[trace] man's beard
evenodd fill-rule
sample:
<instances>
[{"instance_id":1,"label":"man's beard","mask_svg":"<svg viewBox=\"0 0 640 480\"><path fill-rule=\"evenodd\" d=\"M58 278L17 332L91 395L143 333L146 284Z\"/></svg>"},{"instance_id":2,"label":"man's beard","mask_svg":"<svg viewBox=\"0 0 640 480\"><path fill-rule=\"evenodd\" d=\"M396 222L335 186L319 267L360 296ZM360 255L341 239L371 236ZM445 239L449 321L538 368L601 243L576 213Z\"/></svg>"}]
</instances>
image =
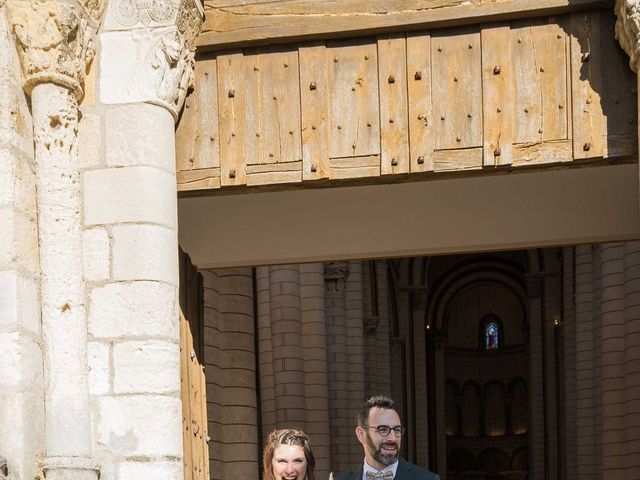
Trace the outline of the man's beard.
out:
<instances>
[{"instance_id":1,"label":"man's beard","mask_svg":"<svg viewBox=\"0 0 640 480\"><path fill-rule=\"evenodd\" d=\"M391 465L397 461L399 457L399 451L400 447L398 442L393 441L385 440L381 442L379 447L377 449L369 433L366 433L368 446L371 452L373 458L381 464L387 466ZM381 450L383 445L394 445L396 449L395 453L385 453Z\"/></svg>"}]
</instances>

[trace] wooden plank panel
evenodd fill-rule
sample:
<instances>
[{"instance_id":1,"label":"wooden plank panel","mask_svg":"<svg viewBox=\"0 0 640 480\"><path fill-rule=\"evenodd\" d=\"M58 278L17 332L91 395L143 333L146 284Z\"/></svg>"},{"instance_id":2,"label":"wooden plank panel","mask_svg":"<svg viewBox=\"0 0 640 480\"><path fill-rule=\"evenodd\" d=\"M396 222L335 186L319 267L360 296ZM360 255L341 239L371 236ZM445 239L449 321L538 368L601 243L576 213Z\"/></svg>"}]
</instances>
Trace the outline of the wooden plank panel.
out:
<instances>
[{"instance_id":1,"label":"wooden plank panel","mask_svg":"<svg viewBox=\"0 0 640 480\"><path fill-rule=\"evenodd\" d=\"M481 146L475 148L444 150L437 150L434 154L434 171L457 171L482 168L483 162L483 150Z\"/></svg>"},{"instance_id":2,"label":"wooden plank panel","mask_svg":"<svg viewBox=\"0 0 640 480\"><path fill-rule=\"evenodd\" d=\"M196 154L195 164L196 168L211 168L220 167L219 146L219 129L217 111L218 113L217 80L217 62L215 58L211 58L207 56L200 61L197 65L195 81L197 82L199 93L197 97L198 105L197 111L200 112L196 126L196 138L200 141L196 143Z\"/></svg>"},{"instance_id":3,"label":"wooden plank panel","mask_svg":"<svg viewBox=\"0 0 640 480\"><path fill-rule=\"evenodd\" d=\"M638 138L636 134L628 134L624 135L609 135L604 138L606 157L612 158L619 157L637 156L638 148Z\"/></svg>"},{"instance_id":4,"label":"wooden plank panel","mask_svg":"<svg viewBox=\"0 0 640 480\"><path fill-rule=\"evenodd\" d=\"M436 149L456 149L482 146L482 98L480 34L474 31L466 31L455 30L432 37L433 98L436 139Z\"/></svg>"},{"instance_id":5,"label":"wooden plank panel","mask_svg":"<svg viewBox=\"0 0 640 480\"><path fill-rule=\"evenodd\" d=\"M261 172L248 175L247 180L247 186L270 185L278 185L292 183L297 183L301 182L301 173L299 169L296 171L272 172Z\"/></svg>"},{"instance_id":6,"label":"wooden plank panel","mask_svg":"<svg viewBox=\"0 0 640 480\"><path fill-rule=\"evenodd\" d=\"M185 100L185 107L178 122L175 135L176 149L176 171L188 171L192 170L196 161L195 154L197 140L194 135L196 128L196 124L199 116L203 115L203 112L199 112L197 108L198 103L196 99L199 93L199 89L195 89ZM196 62L196 79L197 77L198 65ZM196 108L192 108L195 104Z\"/></svg>"},{"instance_id":7,"label":"wooden plank panel","mask_svg":"<svg viewBox=\"0 0 640 480\"><path fill-rule=\"evenodd\" d=\"M199 315L200 307L200 293L198 277L198 273L186 256L185 266L186 290L186 309L185 314L188 322L187 343L189 350L189 377L191 392L190 405L192 421L192 442L193 474L195 479L201 479L204 460L204 452L202 448L202 426L203 412L201 408L201 397L202 393L199 387L201 371L199 361L202 356L202 349L201 344L202 336L200 331L202 326Z\"/></svg>"},{"instance_id":8,"label":"wooden plank panel","mask_svg":"<svg viewBox=\"0 0 640 480\"><path fill-rule=\"evenodd\" d=\"M433 171L434 130L433 111L431 93L431 38L429 34L407 34L407 71L409 114L410 171L414 172Z\"/></svg>"},{"instance_id":9,"label":"wooden plank panel","mask_svg":"<svg viewBox=\"0 0 640 480\"><path fill-rule=\"evenodd\" d=\"M571 140L561 140L557 141L541 143L527 143L514 145L513 160L513 166L535 165L548 163L567 162L573 160L573 145Z\"/></svg>"},{"instance_id":10,"label":"wooden plank panel","mask_svg":"<svg viewBox=\"0 0 640 480\"><path fill-rule=\"evenodd\" d=\"M629 67L629 58L619 45L614 36L615 15L611 12L607 13L601 12L601 23L602 57L606 62L606 67L602 72L602 85L603 91L601 97L603 113L605 117L605 129L603 143L603 156L608 157L631 155L637 151L637 142L632 138L636 136L637 120L637 76Z\"/></svg>"},{"instance_id":11,"label":"wooden plank panel","mask_svg":"<svg viewBox=\"0 0 640 480\"><path fill-rule=\"evenodd\" d=\"M305 37L324 35L328 38L335 38L337 34L367 33L375 29L400 27L408 29L439 27L475 23L497 19L504 20L519 17L558 13L576 9L611 7L611 0L467 0L446 0L414 1L398 0L380 1L360 0L320 2L311 2L304 0L288 0L276 2L237 0L209 0L205 5L205 22L197 43L200 48L226 48L230 45L250 42L257 43L272 42L277 39L295 41Z\"/></svg>"},{"instance_id":12,"label":"wooden plank panel","mask_svg":"<svg viewBox=\"0 0 640 480\"><path fill-rule=\"evenodd\" d=\"M378 71L380 103L381 133L381 174L409 173L408 115L407 92L407 75L406 40L404 35L391 35L378 38Z\"/></svg>"},{"instance_id":13,"label":"wooden plank panel","mask_svg":"<svg viewBox=\"0 0 640 480\"><path fill-rule=\"evenodd\" d=\"M195 170L179 171L176 173L177 181L177 188L179 192L199 190L220 188L220 167L216 168L206 168Z\"/></svg>"},{"instance_id":14,"label":"wooden plank panel","mask_svg":"<svg viewBox=\"0 0 640 480\"><path fill-rule=\"evenodd\" d=\"M524 22L516 22L512 27L512 41L515 63L515 81L517 86L516 91L514 111L514 143L537 143L542 141L542 91L539 68L533 35L533 29L528 20Z\"/></svg>"},{"instance_id":15,"label":"wooden plank panel","mask_svg":"<svg viewBox=\"0 0 640 480\"><path fill-rule=\"evenodd\" d=\"M571 26L572 40L571 44L572 86L572 95L574 158L590 158L602 156L604 151L603 144L603 137L605 133L605 126L600 94L602 90L602 60L600 18L600 12L589 12L571 15Z\"/></svg>"},{"instance_id":16,"label":"wooden plank panel","mask_svg":"<svg viewBox=\"0 0 640 480\"><path fill-rule=\"evenodd\" d=\"M513 123L513 101L515 97L515 64L513 53L510 28L506 24L483 28L481 33L482 49L483 127L483 166L489 166L506 165L512 163Z\"/></svg>"},{"instance_id":17,"label":"wooden plank panel","mask_svg":"<svg viewBox=\"0 0 640 480\"><path fill-rule=\"evenodd\" d=\"M329 85L327 51L325 45L318 45L304 46L299 49L301 108L301 121L302 143L303 180L315 180L329 177L329 121L328 117Z\"/></svg>"},{"instance_id":18,"label":"wooden plank panel","mask_svg":"<svg viewBox=\"0 0 640 480\"><path fill-rule=\"evenodd\" d=\"M187 332L189 327L184 315L180 311L180 377L181 389L183 436L183 448L184 476L185 480L193 480L193 461L192 447L190 394L189 365L189 354L188 337Z\"/></svg>"},{"instance_id":19,"label":"wooden plank panel","mask_svg":"<svg viewBox=\"0 0 640 480\"><path fill-rule=\"evenodd\" d=\"M552 18L548 23L532 26L532 34L541 87L542 137L543 141L559 140L569 138L568 128L567 89L566 45L567 29L564 19Z\"/></svg>"},{"instance_id":20,"label":"wooden plank panel","mask_svg":"<svg viewBox=\"0 0 640 480\"><path fill-rule=\"evenodd\" d=\"M294 162L283 162L272 164L247 165L247 185L261 185L302 182L301 161Z\"/></svg>"},{"instance_id":21,"label":"wooden plank panel","mask_svg":"<svg viewBox=\"0 0 640 480\"><path fill-rule=\"evenodd\" d=\"M331 177L333 179L337 179L360 178L365 177L380 176L380 155L372 155L370 156L354 157L346 158L330 159Z\"/></svg>"},{"instance_id":22,"label":"wooden plank panel","mask_svg":"<svg viewBox=\"0 0 640 480\"><path fill-rule=\"evenodd\" d=\"M208 425L207 408L206 379L204 365L200 365L200 373L199 377L200 381L200 390L202 393L200 396L200 402L199 409L202 413L201 422L202 433L200 437L200 444L203 451L203 469L201 478L204 480L210 479L210 467L208 441L209 443Z\"/></svg>"},{"instance_id":23,"label":"wooden plank panel","mask_svg":"<svg viewBox=\"0 0 640 480\"><path fill-rule=\"evenodd\" d=\"M330 158L371 155L380 153L380 138L377 63L377 49L374 43L353 43L340 46L332 46L329 50L330 114Z\"/></svg>"},{"instance_id":24,"label":"wooden plank panel","mask_svg":"<svg viewBox=\"0 0 640 480\"><path fill-rule=\"evenodd\" d=\"M190 396L189 400L191 411L191 434L190 439L192 443L192 470L194 479L200 480L199 470L202 463L202 452L198 441L199 429L200 428L199 421L200 412L198 407L199 403L197 384L199 384L198 373L196 368L197 364L193 345L194 340L190 326L188 323L187 334L187 346L189 353L188 365L189 375L189 390Z\"/></svg>"},{"instance_id":25,"label":"wooden plank panel","mask_svg":"<svg viewBox=\"0 0 640 480\"><path fill-rule=\"evenodd\" d=\"M287 162L301 160L300 109L300 98L298 58L297 49L287 51L276 51L261 53L259 57L261 83L260 106L260 133L261 145L258 161L249 159L248 164Z\"/></svg>"},{"instance_id":26,"label":"wooden plank panel","mask_svg":"<svg viewBox=\"0 0 640 480\"><path fill-rule=\"evenodd\" d=\"M255 77L255 73L248 72L248 60L240 53L218 56L218 83L220 142L221 170L221 186L242 185L246 183L245 167L247 158L257 158L258 148L250 132L259 132L255 125L257 121L253 115L253 106L257 103L252 86L252 81Z\"/></svg>"}]
</instances>

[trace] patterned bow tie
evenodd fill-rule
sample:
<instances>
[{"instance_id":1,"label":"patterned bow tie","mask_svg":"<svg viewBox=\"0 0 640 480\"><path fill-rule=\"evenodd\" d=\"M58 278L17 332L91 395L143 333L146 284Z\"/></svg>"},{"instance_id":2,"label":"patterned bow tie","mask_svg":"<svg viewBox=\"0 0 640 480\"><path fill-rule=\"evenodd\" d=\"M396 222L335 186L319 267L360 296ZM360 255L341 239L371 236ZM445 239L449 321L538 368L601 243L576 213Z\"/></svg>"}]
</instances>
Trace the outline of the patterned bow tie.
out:
<instances>
[{"instance_id":1,"label":"patterned bow tie","mask_svg":"<svg viewBox=\"0 0 640 480\"><path fill-rule=\"evenodd\" d=\"M395 474L391 471L384 471L377 472L367 471L366 474L366 480L393 480Z\"/></svg>"}]
</instances>

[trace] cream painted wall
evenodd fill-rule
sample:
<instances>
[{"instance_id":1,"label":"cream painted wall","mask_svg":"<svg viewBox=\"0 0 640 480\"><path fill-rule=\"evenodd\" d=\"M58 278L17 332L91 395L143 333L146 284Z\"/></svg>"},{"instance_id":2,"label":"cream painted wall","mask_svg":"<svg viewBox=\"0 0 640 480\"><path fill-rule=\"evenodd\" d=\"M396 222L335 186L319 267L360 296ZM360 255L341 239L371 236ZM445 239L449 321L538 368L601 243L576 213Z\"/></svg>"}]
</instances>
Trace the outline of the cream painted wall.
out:
<instances>
[{"instance_id":1,"label":"cream painted wall","mask_svg":"<svg viewBox=\"0 0 640 480\"><path fill-rule=\"evenodd\" d=\"M179 237L182 248L186 250L197 267L204 268L319 261L324 260L370 258L482 251L640 239L640 213L638 207L638 164L622 165L523 173L459 179L448 179L388 185L350 187L220 196L183 198L179 200Z\"/></svg>"}]
</instances>

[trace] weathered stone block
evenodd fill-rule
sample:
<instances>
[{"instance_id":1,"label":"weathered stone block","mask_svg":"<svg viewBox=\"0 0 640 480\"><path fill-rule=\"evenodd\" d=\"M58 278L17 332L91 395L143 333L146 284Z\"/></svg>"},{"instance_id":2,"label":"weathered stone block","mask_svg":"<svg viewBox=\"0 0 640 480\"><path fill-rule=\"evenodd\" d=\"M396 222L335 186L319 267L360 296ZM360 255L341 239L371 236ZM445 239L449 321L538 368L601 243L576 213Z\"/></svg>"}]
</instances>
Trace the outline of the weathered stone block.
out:
<instances>
[{"instance_id":1,"label":"weathered stone block","mask_svg":"<svg viewBox=\"0 0 640 480\"><path fill-rule=\"evenodd\" d=\"M145 167L130 167L126 168L112 168L88 171L84 173L84 184L85 198L84 202L85 224L90 225L135 222L144 222L155 223L175 228L177 223L176 179L174 175L155 168Z\"/></svg>"},{"instance_id":2,"label":"weathered stone block","mask_svg":"<svg viewBox=\"0 0 640 480\"><path fill-rule=\"evenodd\" d=\"M113 239L113 275L115 280L158 280L178 286L178 247L176 231L153 225L122 225L114 227L112 231Z\"/></svg>"},{"instance_id":3,"label":"weathered stone block","mask_svg":"<svg viewBox=\"0 0 640 480\"><path fill-rule=\"evenodd\" d=\"M110 244L108 232L103 228L97 227L83 231L83 262L85 279L91 281L99 281L108 280L110 276L110 262L111 258L110 251Z\"/></svg>"},{"instance_id":4,"label":"weathered stone block","mask_svg":"<svg viewBox=\"0 0 640 480\"><path fill-rule=\"evenodd\" d=\"M6 148L0 148L0 205L12 206L17 210L21 211L30 217L36 218L36 198L35 175L27 159L16 155Z\"/></svg>"},{"instance_id":5,"label":"weathered stone block","mask_svg":"<svg viewBox=\"0 0 640 480\"><path fill-rule=\"evenodd\" d=\"M32 127L30 114L21 88L16 84L12 85L0 84L0 145L7 146L12 146L25 155L25 158L33 158Z\"/></svg>"},{"instance_id":6,"label":"weathered stone block","mask_svg":"<svg viewBox=\"0 0 640 480\"><path fill-rule=\"evenodd\" d=\"M13 266L19 266L30 272L36 272L38 264L38 245L37 226L34 220L20 213L15 211L13 207L0 207L0 223L3 229L2 235L0 235L0 266L3 264L9 264Z\"/></svg>"},{"instance_id":7,"label":"weathered stone block","mask_svg":"<svg viewBox=\"0 0 640 480\"><path fill-rule=\"evenodd\" d=\"M21 327L37 335L39 334L41 328L39 304L39 294L37 285L35 279L27 277L16 271L9 270L0 272L0 311L0 327Z\"/></svg>"},{"instance_id":8,"label":"weathered stone block","mask_svg":"<svg viewBox=\"0 0 640 480\"><path fill-rule=\"evenodd\" d=\"M2 455L8 459L12 468L10 472L10 478L21 479L29 479L36 478L36 464L33 460L38 455L42 455L44 451L44 400L42 392L32 393L20 393L13 391L6 393L0 393L0 445L2 445Z\"/></svg>"},{"instance_id":9,"label":"weathered stone block","mask_svg":"<svg viewBox=\"0 0 640 480\"><path fill-rule=\"evenodd\" d=\"M101 143L102 137L100 116L95 114L83 114L78 126L78 157L80 168L84 169L98 166L102 164L102 147ZM85 101L89 98L85 94Z\"/></svg>"},{"instance_id":10,"label":"weathered stone block","mask_svg":"<svg viewBox=\"0 0 640 480\"><path fill-rule=\"evenodd\" d=\"M106 111L106 162L108 166L155 166L171 173L175 173L175 155L174 124L173 119L167 110L157 106L146 104L136 104L116 107Z\"/></svg>"},{"instance_id":11,"label":"weathered stone block","mask_svg":"<svg viewBox=\"0 0 640 480\"><path fill-rule=\"evenodd\" d=\"M133 341L116 344L114 348L113 358L114 372L114 393L171 393L180 391L180 356L178 344L153 340L147 341Z\"/></svg>"},{"instance_id":12,"label":"weathered stone block","mask_svg":"<svg viewBox=\"0 0 640 480\"><path fill-rule=\"evenodd\" d=\"M89 371L88 376L89 392L93 395L101 395L110 392L111 380L110 364L109 353L109 345L105 343L95 342L89 342L87 346L88 366Z\"/></svg>"},{"instance_id":13,"label":"weathered stone block","mask_svg":"<svg viewBox=\"0 0 640 480\"><path fill-rule=\"evenodd\" d=\"M183 466L181 462L159 461L150 461L146 462L136 461L124 462L118 465L118 480L125 480L157 479L168 480L183 480Z\"/></svg>"},{"instance_id":14,"label":"weathered stone block","mask_svg":"<svg viewBox=\"0 0 640 480\"><path fill-rule=\"evenodd\" d=\"M32 391L42 385L42 353L39 345L35 343L33 339L23 334L16 332L9 333L0 333L0 389L10 389L16 392Z\"/></svg>"},{"instance_id":15,"label":"weathered stone block","mask_svg":"<svg viewBox=\"0 0 640 480\"><path fill-rule=\"evenodd\" d=\"M102 443L116 455L130 456L170 456L181 458L183 453L181 418L182 418L181 402L179 398L175 397L144 395L146 396L130 396L104 397L99 400L98 442Z\"/></svg>"},{"instance_id":16,"label":"weathered stone block","mask_svg":"<svg viewBox=\"0 0 640 480\"><path fill-rule=\"evenodd\" d=\"M177 339L179 330L178 315L176 307L177 288L166 284L155 282L140 281L126 284L120 283L110 284L93 290L90 297L89 332L95 338L117 338L141 336L151 336Z\"/></svg>"}]
</instances>

